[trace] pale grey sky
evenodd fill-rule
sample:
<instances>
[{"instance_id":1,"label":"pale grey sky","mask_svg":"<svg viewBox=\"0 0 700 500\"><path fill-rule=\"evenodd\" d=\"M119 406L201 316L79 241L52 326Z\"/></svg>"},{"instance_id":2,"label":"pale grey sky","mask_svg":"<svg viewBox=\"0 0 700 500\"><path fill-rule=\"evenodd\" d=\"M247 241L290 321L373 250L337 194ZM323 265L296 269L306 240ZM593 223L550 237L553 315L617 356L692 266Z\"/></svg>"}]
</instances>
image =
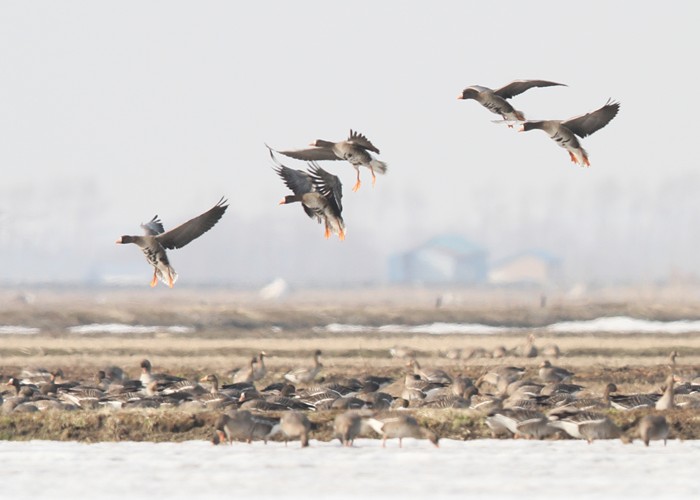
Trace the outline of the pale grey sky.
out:
<instances>
[{"instance_id":1,"label":"pale grey sky","mask_svg":"<svg viewBox=\"0 0 700 500\"><path fill-rule=\"evenodd\" d=\"M683 0L662 6L656 2L374 2L178 2L5 1L0 5L0 280L80 280L99 274L134 274L150 280L149 268L137 248L114 245L117 235L139 233L139 224L158 213L168 229L211 207L223 194L230 199L230 211L210 233L170 256L183 284L215 280L241 285L258 284L280 275L299 282L372 282L386 279L385 256L411 247L443 232L460 233L485 246L494 259L531 248L542 248L560 257L571 280L647 281L666 277L670 272L700 274L698 223L700 176L693 150L700 130L694 90L700 87L697 59L699 3ZM301 148L316 138L345 139L350 128L363 132L379 147L390 170L372 190L367 170L359 193L350 192L355 172L346 162L324 165L343 180L347 241L323 240L322 228L309 221L296 206L277 206L286 189L273 172L263 143L279 148ZM521 134L490 122L496 117L472 101L455 100L463 87L476 83L496 88L517 78L542 78L569 84L568 88L534 89L512 100L530 118L566 118L597 109L611 97L622 102L621 113L605 128L582 141L593 164L589 170L572 165L566 152L539 131ZM289 159L286 164L301 169L305 164Z\"/></svg>"}]
</instances>

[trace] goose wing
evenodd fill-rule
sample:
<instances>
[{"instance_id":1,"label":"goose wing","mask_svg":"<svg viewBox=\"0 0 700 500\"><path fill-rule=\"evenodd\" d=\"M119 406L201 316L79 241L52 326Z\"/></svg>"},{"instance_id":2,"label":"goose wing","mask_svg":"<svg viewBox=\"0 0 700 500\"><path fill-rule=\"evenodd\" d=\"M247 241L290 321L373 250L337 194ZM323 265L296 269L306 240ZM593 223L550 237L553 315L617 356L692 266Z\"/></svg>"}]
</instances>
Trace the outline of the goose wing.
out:
<instances>
[{"instance_id":1,"label":"goose wing","mask_svg":"<svg viewBox=\"0 0 700 500\"><path fill-rule=\"evenodd\" d=\"M564 84L543 80L516 80L494 91L494 93L505 99L507 99L520 94L534 87L566 86Z\"/></svg>"},{"instance_id":2,"label":"goose wing","mask_svg":"<svg viewBox=\"0 0 700 500\"><path fill-rule=\"evenodd\" d=\"M361 147L367 150L374 152L378 154L380 153L379 149L372 144L364 135L356 131L350 130L350 134L348 138L348 142L352 143Z\"/></svg>"},{"instance_id":3,"label":"goose wing","mask_svg":"<svg viewBox=\"0 0 700 500\"><path fill-rule=\"evenodd\" d=\"M158 216L159 215L155 215L149 222L141 225L141 227L144 231L146 235L152 236L156 236L164 232L164 227Z\"/></svg>"},{"instance_id":4,"label":"goose wing","mask_svg":"<svg viewBox=\"0 0 700 500\"><path fill-rule=\"evenodd\" d=\"M315 190L312 180L308 173L301 170L292 169L283 165L275 156L273 150L268 147L272 159L276 165L273 169L282 179L287 187L297 196L301 197L305 194ZM313 210L302 203L303 209L307 216L321 222L320 216Z\"/></svg>"},{"instance_id":5,"label":"goose wing","mask_svg":"<svg viewBox=\"0 0 700 500\"><path fill-rule=\"evenodd\" d=\"M342 184L339 178L323 169L316 162L310 162L309 175L317 191L323 195L331 204L334 208L334 212L339 216L342 211Z\"/></svg>"},{"instance_id":6,"label":"goose wing","mask_svg":"<svg viewBox=\"0 0 700 500\"><path fill-rule=\"evenodd\" d=\"M163 247L169 249L175 249L183 247L209 230L218 222L228 208L227 201L222 197L216 205L206 212L192 219L169 231L163 233L157 236L158 240Z\"/></svg>"},{"instance_id":7,"label":"goose wing","mask_svg":"<svg viewBox=\"0 0 700 500\"><path fill-rule=\"evenodd\" d=\"M331 148L323 147L310 147L310 148L294 150L278 151L277 152L288 157L301 160L308 161L338 160L342 159L337 156Z\"/></svg>"},{"instance_id":8,"label":"goose wing","mask_svg":"<svg viewBox=\"0 0 700 500\"><path fill-rule=\"evenodd\" d=\"M583 138L594 133L608 124L617 114L620 107L620 103L609 100L604 106L597 110L562 122L561 124L578 136Z\"/></svg>"}]
</instances>

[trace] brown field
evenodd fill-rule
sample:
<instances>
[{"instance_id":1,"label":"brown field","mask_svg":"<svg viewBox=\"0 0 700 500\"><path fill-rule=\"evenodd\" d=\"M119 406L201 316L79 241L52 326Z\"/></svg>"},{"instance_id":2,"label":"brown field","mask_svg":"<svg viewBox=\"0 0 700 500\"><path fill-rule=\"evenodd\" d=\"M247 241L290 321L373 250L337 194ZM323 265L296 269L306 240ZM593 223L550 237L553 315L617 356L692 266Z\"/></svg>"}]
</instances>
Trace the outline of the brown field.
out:
<instances>
[{"instance_id":1,"label":"brown field","mask_svg":"<svg viewBox=\"0 0 700 500\"><path fill-rule=\"evenodd\" d=\"M436 291L423 289L397 290L298 292L278 302L263 302L253 293L183 288L171 290L66 290L0 291L0 324L41 328L39 335L0 335L0 375L3 381L27 367L62 368L66 378L89 379L97 370L109 365L118 365L137 378L141 359L150 358L155 370L193 378L216 372L222 379L230 369L244 365L251 355L265 349L269 373L262 384L279 380L292 367L309 364L312 350L323 350L324 377L357 376L368 373L402 377L406 362L389 356L389 348L399 345L414 348L423 366L437 367L476 378L496 363L523 366L534 376L543 358L447 359L443 354L450 349L494 348L501 345L510 349L522 344L528 333L535 333L537 347L556 342L563 356L555 363L577 372L574 381L597 393L607 381L615 381L621 392L656 391L669 372L667 357L671 349L680 352L676 373L686 377L697 377L700 363L700 333L679 335L615 334L578 335L545 333L538 328L559 321L623 315L656 320L700 319L700 295L694 290L668 290L600 291L584 300L551 294L545 307L540 307L540 292L508 292L489 290L451 290L441 308L435 308ZM208 412L189 414L173 410L107 411L102 410L48 414L10 414L0 416L0 439L157 440L208 439L215 414ZM440 335L393 333L336 334L322 329L331 323L372 325L395 324L415 325L437 322L472 323L527 327L515 334L483 335ZM481 417L456 410L419 411L421 419L444 436L465 439L489 435ZM90 323L119 323L135 325L186 326L193 329L192 333L85 335L67 333L66 328ZM700 438L700 412L674 410L668 414L679 438ZM332 416L319 413L311 417L322 425L316 437L329 439ZM639 414L611 412L620 424L630 426ZM398 383L386 390L400 392Z\"/></svg>"}]
</instances>

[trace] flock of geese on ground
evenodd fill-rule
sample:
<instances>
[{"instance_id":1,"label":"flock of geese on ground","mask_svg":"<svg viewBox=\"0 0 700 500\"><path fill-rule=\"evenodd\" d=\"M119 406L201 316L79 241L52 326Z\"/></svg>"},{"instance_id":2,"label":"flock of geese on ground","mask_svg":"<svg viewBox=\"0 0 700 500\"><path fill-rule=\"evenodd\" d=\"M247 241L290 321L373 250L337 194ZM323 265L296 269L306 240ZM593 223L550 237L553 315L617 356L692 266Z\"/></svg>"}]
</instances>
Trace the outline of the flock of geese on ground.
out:
<instances>
[{"instance_id":1,"label":"flock of geese on ground","mask_svg":"<svg viewBox=\"0 0 700 500\"><path fill-rule=\"evenodd\" d=\"M342 215L342 184L339 178L322 168L317 162L343 160L349 162L356 171L356 182L351 190L356 191L361 187L360 166L369 169L374 186L377 173L384 174L387 170L387 164L374 157L381 152L366 136L351 129L348 138L337 142L319 139L312 142L308 148L277 151L267 146L271 157L275 165L274 170L292 193L284 197L280 204L300 203L307 216L324 225L326 239L335 233L343 241L346 231ZM560 146L568 151L571 161L577 164L590 166L588 155L578 140L592 134L607 125L618 113L620 104L611 100L597 110L565 120L526 120L523 112L515 109L508 100L532 88L560 86L564 84L543 80L516 80L495 90L483 86L475 85L465 88L457 98L464 100L473 99L490 111L503 117L496 122L507 124L511 128L519 122L519 131L543 130ZM154 271L151 286L155 286L159 279L172 288L178 276L169 262L166 250L181 248L211 229L220 219L228 208L223 197L213 208L175 228L166 232L157 215L141 226L145 234L137 236L123 235L115 243L133 243L140 247ZM308 162L307 171L286 167L275 157L275 152L287 157Z\"/></svg>"},{"instance_id":2,"label":"flock of geese on ground","mask_svg":"<svg viewBox=\"0 0 700 500\"><path fill-rule=\"evenodd\" d=\"M334 435L346 446L351 446L357 436L379 435L383 440L398 438L400 447L403 438L427 439L438 447L438 434L418 423L423 411L456 410L482 420L495 438L508 436L535 439L568 436L589 441L619 438L629 441L634 430L620 428L610 419L608 409L623 411L648 409L645 415L632 424L646 445L652 440L667 440L671 427L663 412L675 408L700 408L700 378L684 380L674 373L676 352L671 354L669 375L661 392L620 394L614 383L608 383L600 395L572 381L576 374L545 359L536 372L504 364L488 368L475 380L462 375L452 375L442 368L424 368L415 356L408 355L405 373L399 378L368 374L358 378L339 376L319 377L322 373L321 350L313 352L313 364L287 371L282 378L260 389L255 385L269 375L265 362L266 352L261 352L250 360L249 365L225 376L231 383L222 383L216 374L208 374L195 381L163 373L154 373L149 360L142 360L140 378L130 380L121 368L112 366L98 372L93 381L64 381L62 371L29 370L7 381L8 388L2 395L2 412L6 414L52 410L170 408L187 411L213 410L221 413L214 427L214 443L240 441L268 440L279 434L285 441L298 439L304 447L318 425L308 418L312 414L333 418Z\"/></svg>"}]
</instances>

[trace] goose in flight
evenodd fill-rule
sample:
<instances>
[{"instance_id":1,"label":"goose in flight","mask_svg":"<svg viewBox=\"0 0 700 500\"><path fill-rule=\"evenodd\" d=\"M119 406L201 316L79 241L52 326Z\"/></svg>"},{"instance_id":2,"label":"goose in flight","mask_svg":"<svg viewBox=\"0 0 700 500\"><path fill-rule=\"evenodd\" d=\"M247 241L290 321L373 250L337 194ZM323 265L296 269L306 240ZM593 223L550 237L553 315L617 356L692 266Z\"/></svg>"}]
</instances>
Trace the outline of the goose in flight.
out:
<instances>
[{"instance_id":1,"label":"goose in flight","mask_svg":"<svg viewBox=\"0 0 700 500\"><path fill-rule=\"evenodd\" d=\"M606 126L617 114L621 103L609 100L604 106L592 112L566 120L525 121L520 128L520 132L536 129L543 130L560 146L568 151L572 162L581 165L590 166L588 155L577 138L584 138Z\"/></svg>"},{"instance_id":2,"label":"goose in flight","mask_svg":"<svg viewBox=\"0 0 700 500\"><path fill-rule=\"evenodd\" d=\"M120 244L133 243L140 247L146 257L148 263L154 267L154 273L150 284L152 288L157 285L158 279L172 288L178 276L169 262L166 249L177 249L183 247L209 230L218 222L228 208L227 201L222 197L216 205L206 212L166 232L161 221L156 214L147 224L140 224L146 234L139 236L124 235L117 239L116 243Z\"/></svg>"},{"instance_id":3,"label":"goose in flight","mask_svg":"<svg viewBox=\"0 0 700 500\"><path fill-rule=\"evenodd\" d=\"M361 186L359 166L364 166L371 171L373 187L376 181L376 173L385 174L387 170L387 164L374 158L373 153L379 154L381 152L362 134L351 130L347 140L336 142L324 140L316 140L310 144L310 148L294 150L278 151L278 153L296 159L307 161L340 160L346 160L354 167L357 173L357 180L351 191L356 192Z\"/></svg>"},{"instance_id":4,"label":"goose in flight","mask_svg":"<svg viewBox=\"0 0 700 500\"><path fill-rule=\"evenodd\" d=\"M284 197L279 204L285 204L300 202L305 213L311 218L324 223L325 227L325 237L330 238L331 234L336 233L341 241L345 239L345 227L342 215L342 185L338 177L324 170L314 162L310 162L308 171L296 170L282 165L275 157L270 148L270 155L276 164L275 171L282 179L286 186L294 193Z\"/></svg>"},{"instance_id":5,"label":"goose in flight","mask_svg":"<svg viewBox=\"0 0 700 500\"><path fill-rule=\"evenodd\" d=\"M536 87L565 86L564 84L543 80L516 80L496 90L483 86L477 85L466 87L458 97L458 99L463 100L473 99L490 111L503 117L503 122L518 121L524 121L525 119L523 112L516 110L507 100L530 89Z\"/></svg>"}]
</instances>

